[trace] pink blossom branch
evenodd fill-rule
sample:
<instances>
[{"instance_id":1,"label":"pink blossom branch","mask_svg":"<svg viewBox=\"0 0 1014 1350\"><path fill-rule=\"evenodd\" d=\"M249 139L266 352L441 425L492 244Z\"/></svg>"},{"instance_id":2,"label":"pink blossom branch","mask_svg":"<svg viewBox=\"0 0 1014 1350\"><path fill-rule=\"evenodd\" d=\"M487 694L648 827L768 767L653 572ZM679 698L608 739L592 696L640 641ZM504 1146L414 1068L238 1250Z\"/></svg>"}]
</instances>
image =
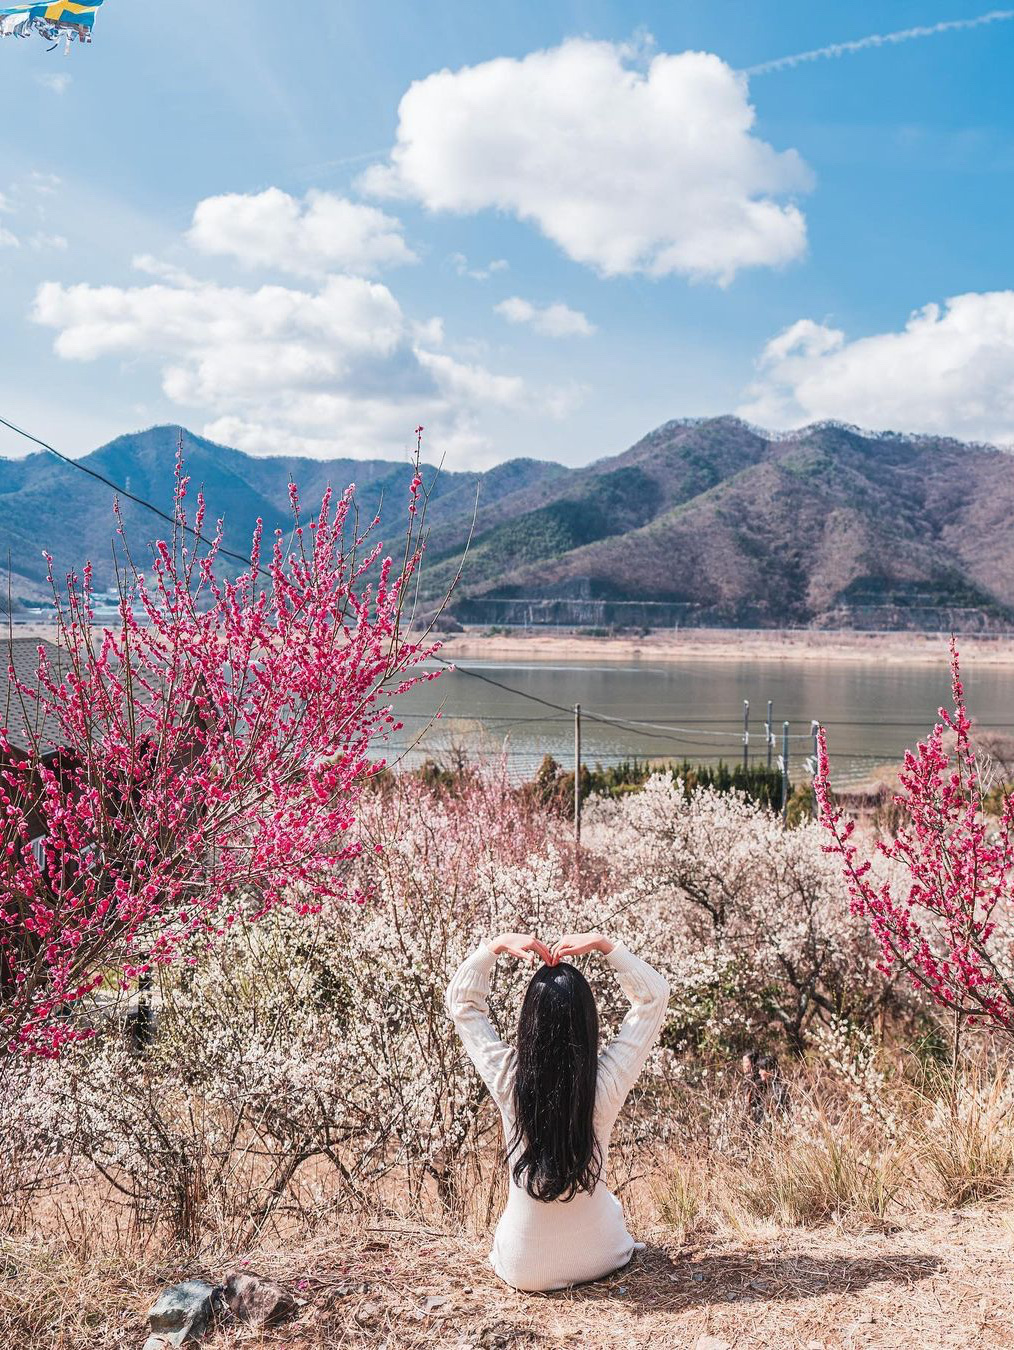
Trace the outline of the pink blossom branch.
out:
<instances>
[{"instance_id":1,"label":"pink blossom branch","mask_svg":"<svg viewBox=\"0 0 1014 1350\"><path fill-rule=\"evenodd\" d=\"M297 488L289 487L295 529L287 549L278 530L266 566L261 564L262 522L254 528L249 568L233 576L220 572L221 520L210 537L203 535L206 505L199 493L193 525L185 510L189 481L177 455L172 538L155 544L150 569L142 572L125 549L118 623L96 632L90 566L55 599L61 669L51 671L42 648L34 686L9 678L28 719L55 719L61 731L52 745L35 735L24 750L0 732L0 1042L8 1051L51 1054L86 1032L71 1017L72 1006L104 983L127 988L155 965L194 959L194 938L213 942L241 915L255 918L282 904L311 913L328 897L363 899L346 881L347 865L358 856L357 802L377 766L375 748L400 726L392 707L401 693L439 672L413 673L434 648L402 637L403 605L423 550L416 522L421 477L417 467L410 487L405 553L397 569L374 537L377 517L361 531L354 515L354 488L324 496L317 519L302 523Z\"/></svg>"},{"instance_id":2,"label":"pink blossom branch","mask_svg":"<svg viewBox=\"0 0 1014 1350\"><path fill-rule=\"evenodd\" d=\"M1011 966L1011 917L1006 908L1012 901L1011 810L1007 803L997 827L984 814L980 770L973 746L956 645L951 641L952 709L940 709L940 720L926 739L905 755L897 798L908 822L893 839L877 841L877 850L904 880L873 882L871 859L861 857L854 841L855 824L839 813L831 795L826 737L821 729L815 786L822 822L833 840L826 850L840 858L853 913L865 918L880 946L885 973L897 967L942 1006L1010 1033L1014 1030L1014 985L1005 970ZM954 751L945 749L945 732L954 734Z\"/></svg>"}]
</instances>

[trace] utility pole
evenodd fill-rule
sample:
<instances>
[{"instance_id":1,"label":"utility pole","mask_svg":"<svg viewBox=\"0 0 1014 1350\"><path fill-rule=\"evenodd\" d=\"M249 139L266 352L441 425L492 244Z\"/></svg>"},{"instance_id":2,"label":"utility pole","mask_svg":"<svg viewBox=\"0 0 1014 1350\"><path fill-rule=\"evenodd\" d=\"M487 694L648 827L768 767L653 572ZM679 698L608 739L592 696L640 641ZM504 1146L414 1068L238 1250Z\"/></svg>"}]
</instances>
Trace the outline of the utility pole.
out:
<instances>
[{"instance_id":1,"label":"utility pole","mask_svg":"<svg viewBox=\"0 0 1014 1350\"><path fill-rule=\"evenodd\" d=\"M773 711L773 702L769 699L767 702L767 715L765 727L767 750L767 768L770 773L772 766L772 757L774 740L773 733L772 715Z\"/></svg>"},{"instance_id":2,"label":"utility pole","mask_svg":"<svg viewBox=\"0 0 1014 1350\"><path fill-rule=\"evenodd\" d=\"M574 727L574 825L575 845L580 846L581 828L581 712L580 704L574 704L574 711L575 720Z\"/></svg>"},{"instance_id":3,"label":"utility pole","mask_svg":"<svg viewBox=\"0 0 1014 1350\"><path fill-rule=\"evenodd\" d=\"M818 819L819 811L816 788L816 778L818 770L818 737L820 726L818 721L812 719L811 724L813 771L812 814L814 819Z\"/></svg>"},{"instance_id":4,"label":"utility pole","mask_svg":"<svg viewBox=\"0 0 1014 1350\"><path fill-rule=\"evenodd\" d=\"M787 822L789 774L789 721L784 721L782 731L782 792L781 801L783 825Z\"/></svg>"},{"instance_id":5,"label":"utility pole","mask_svg":"<svg viewBox=\"0 0 1014 1350\"><path fill-rule=\"evenodd\" d=\"M744 699L743 703L744 709L743 752L743 765L744 771L748 770L749 760L749 713L750 705L749 700Z\"/></svg>"}]
</instances>

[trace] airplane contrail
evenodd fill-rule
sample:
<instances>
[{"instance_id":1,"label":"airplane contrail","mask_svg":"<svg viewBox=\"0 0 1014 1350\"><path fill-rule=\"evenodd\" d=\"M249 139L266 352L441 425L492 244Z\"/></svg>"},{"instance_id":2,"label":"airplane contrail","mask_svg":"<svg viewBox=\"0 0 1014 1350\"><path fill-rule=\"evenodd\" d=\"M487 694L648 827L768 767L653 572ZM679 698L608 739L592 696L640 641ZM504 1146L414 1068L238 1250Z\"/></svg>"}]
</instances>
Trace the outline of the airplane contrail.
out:
<instances>
[{"instance_id":1,"label":"airplane contrail","mask_svg":"<svg viewBox=\"0 0 1014 1350\"><path fill-rule=\"evenodd\" d=\"M874 34L860 39L831 44L824 47L778 58L743 69L741 73L751 76L766 74L822 59L832 59L867 49L896 44L958 30L970 29L1014 19L1014 10L993 10L975 18L943 21L933 25L915 27L884 34Z\"/></svg>"}]
</instances>

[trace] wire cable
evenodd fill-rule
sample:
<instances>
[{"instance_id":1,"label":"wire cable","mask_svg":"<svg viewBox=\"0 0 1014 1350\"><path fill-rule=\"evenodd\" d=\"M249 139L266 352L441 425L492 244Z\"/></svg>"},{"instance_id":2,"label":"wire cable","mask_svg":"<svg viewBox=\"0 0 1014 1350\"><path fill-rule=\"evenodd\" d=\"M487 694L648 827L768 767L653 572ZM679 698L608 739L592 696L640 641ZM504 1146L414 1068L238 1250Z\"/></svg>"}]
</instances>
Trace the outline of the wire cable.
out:
<instances>
[{"instance_id":1,"label":"wire cable","mask_svg":"<svg viewBox=\"0 0 1014 1350\"><path fill-rule=\"evenodd\" d=\"M742 744L742 734L734 731L722 732L628 719L613 718L582 707L581 714L583 718L651 739L706 747L714 742L696 739L701 736L711 737L737 747ZM448 668L477 679L519 697L573 717L574 709L537 696L486 675L470 667L454 664L437 655L435 659ZM796 738L810 740L810 733L796 733Z\"/></svg>"},{"instance_id":2,"label":"wire cable","mask_svg":"<svg viewBox=\"0 0 1014 1350\"><path fill-rule=\"evenodd\" d=\"M448 661L442 657L437 655L433 658L449 669L473 677L507 692L554 710L573 716L574 708L559 704L505 684L471 668L458 665Z\"/></svg>"},{"instance_id":3,"label":"wire cable","mask_svg":"<svg viewBox=\"0 0 1014 1350\"><path fill-rule=\"evenodd\" d=\"M118 485L97 471L57 450L51 445L1 416L0 424L38 446L61 462L86 474L122 497L149 510L175 528L179 522L151 502ZM252 559L219 545L219 553L250 567ZM183 526L185 530L201 543L201 536L191 526ZM259 574L270 577L270 573L258 567Z\"/></svg>"}]
</instances>

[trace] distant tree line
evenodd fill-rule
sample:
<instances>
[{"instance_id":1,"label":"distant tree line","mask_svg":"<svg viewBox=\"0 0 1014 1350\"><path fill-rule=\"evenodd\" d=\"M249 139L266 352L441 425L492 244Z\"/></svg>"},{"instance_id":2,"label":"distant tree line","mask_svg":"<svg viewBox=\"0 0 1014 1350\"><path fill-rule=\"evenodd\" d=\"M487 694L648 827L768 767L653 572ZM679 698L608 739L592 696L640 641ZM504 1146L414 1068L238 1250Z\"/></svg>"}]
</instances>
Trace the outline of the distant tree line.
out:
<instances>
[{"instance_id":1,"label":"distant tree line","mask_svg":"<svg viewBox=\"0 0 1014 1350\"><path fill-rule=\"evenodd\" d=\"M782 778L780 770L762 765L730 766L721 761L714 765L696 765L687 760L662 762L632 757L610 766L582 764L580 784L582 801L595 794L615 798L638 791L653 774L666 774L680 784L688 800L699 788L711 788L720 793L740 792L750 801L771 810L781 810ZM532 800L572 819L574 807L574 771L565 769L552 755L546 754L532 779L521 785L519 791ZM411 773L432 789L456 793L464 787L478 770L465 754L459 753L444 763L429 758ZM790 804L796 805L791 782L789 788ZM810 800L807 787L806 806Z\"/></svg>"},{"instance_id":2,"label":"distant tree line","mask_svg":"<svg viewBox=\"0 0 1014 1350\"><path fill-rule=\"evenodd\" d=\"M760 765L730 766L721 761L715 765L694 765L689 760L661 762L633 757L607 767L581 765L581 799L596 794L616 798L640 789L652 775L663 773L682 785L685 796L689 799L699 788L712 788L720 793L741 792L751 801L770 809L780 809L782 798L782 778L780 770ZM552 756L547 754L528 788L535 798L572 816L574 807L574 772L563 768Z\"/></svg>"}]
</instances>

